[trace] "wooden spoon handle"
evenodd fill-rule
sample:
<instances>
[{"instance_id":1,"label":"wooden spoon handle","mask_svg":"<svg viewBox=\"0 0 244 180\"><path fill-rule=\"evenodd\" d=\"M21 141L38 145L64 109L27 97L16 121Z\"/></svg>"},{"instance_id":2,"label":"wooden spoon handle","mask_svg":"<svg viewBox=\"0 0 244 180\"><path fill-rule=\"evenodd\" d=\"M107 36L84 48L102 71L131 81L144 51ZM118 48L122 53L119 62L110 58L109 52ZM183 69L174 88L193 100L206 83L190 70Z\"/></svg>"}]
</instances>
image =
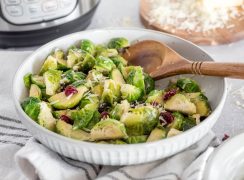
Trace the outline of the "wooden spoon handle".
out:
<instances>
[{"instance_id":1,"label":"wooden spoon handle","mask_svg":"<svg viewBox=\"0 0 244 180\"><path fill-rule=\"evenodd\" d=\"M191 64L191 72L194 74L203 75L218 76L234 78L244 79L244 63L227 63L209 62L194 62L192 63Z\"/></svg>"}]
</instances>

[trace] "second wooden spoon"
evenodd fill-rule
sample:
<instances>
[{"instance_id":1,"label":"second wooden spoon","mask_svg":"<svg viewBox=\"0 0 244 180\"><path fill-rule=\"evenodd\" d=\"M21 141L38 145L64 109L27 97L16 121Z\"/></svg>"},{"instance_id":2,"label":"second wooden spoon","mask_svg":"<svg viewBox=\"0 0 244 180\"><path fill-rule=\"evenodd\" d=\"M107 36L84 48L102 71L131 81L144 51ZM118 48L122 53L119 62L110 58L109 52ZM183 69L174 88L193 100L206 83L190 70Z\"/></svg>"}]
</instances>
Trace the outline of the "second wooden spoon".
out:
<instances>
[{"instance_id":1,"label":"second wooden spoon","mask_svg":"<svg viewBox=\"0 0 244 180\"><path fill-rule=\"evenodd\" d=\"M244 63L222 63L207 61L192 61L187 59L183 57L173 50L166 45L160 42L152 40L144 40L130 46L123 54L123 56L130 64L142 66L147 73L151 75L155 80L175 75L184 74L194 74L203 75L218 76L234 78L239 78L244 79Z\"/></svg>"}]
</instances>

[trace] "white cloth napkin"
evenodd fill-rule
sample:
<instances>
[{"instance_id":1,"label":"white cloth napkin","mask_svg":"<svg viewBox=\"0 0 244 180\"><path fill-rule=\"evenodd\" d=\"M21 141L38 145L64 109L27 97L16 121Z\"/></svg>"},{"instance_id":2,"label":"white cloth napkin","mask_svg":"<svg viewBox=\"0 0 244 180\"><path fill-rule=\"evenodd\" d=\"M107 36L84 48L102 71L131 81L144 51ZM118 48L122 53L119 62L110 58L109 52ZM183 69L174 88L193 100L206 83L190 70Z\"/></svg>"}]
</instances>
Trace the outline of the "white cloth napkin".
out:
<instances>
[{"instance_id":1,"label":"white cloth napkin","mask_svg":"<svg viewBox=\"0 0 244 180\"><path fill-rule=\"evenodd\" d=\"M46 180L81 180L86 179L90 180L96 178L101 180L105 180L109 179L114 180L127 180L135 179L139 180L143 179L174 180L178 179L187 180L200 180L202 179L206 162L216 146L219 144L218 140L212 132L211 132L196 144L193 145L186 150L168 158L145 164L140 165L117 167L95 165L77 161L64 157L50 150L35 140L31 136L21 123L15 110L11 95L12 79L17 69L23 60L30 52L15 53L17 52L5 52L1 53L0 64L0 101L1 99L0 108L0 179L9 180L16 180L29 179L33 180L37 179Z\"/></svg>"}]
</instances>

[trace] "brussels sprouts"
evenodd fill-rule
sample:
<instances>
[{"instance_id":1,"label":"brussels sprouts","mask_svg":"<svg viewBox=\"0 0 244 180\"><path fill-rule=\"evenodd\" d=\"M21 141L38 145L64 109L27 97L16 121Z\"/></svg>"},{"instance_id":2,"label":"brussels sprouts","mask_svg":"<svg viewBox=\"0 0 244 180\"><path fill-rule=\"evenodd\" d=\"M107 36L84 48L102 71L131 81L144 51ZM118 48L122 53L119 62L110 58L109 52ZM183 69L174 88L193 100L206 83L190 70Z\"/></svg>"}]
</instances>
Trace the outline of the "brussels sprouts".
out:
<instances>
[{"instance_id":1,"label":"brussels sprouts","mask_svg":"<svg viewBox=\"0 0 244 180\"><path fill-rule=\"evenodd\" d=\"M100 56L99 55L96 59L96 62L94 68L98 71L106 75L110 73L112 70L112 69L116 67L112 60L106 57Z\"/></svg>"},{"instance_id":2,"label":"brussels sprouts","mask_svg":"<svg viewBox=\"0 0 244 180\"><path fill-rule=\"evenodd\" d=\"M46 88L46 94L49 95L54 95L58 89L59 89L60 85L61 76L62 72L57 70L49 70L45 72L44 75L43 75Z\"/></svg>"},{"instance_id":3,"label":"brussels sprouts","mask_svg":"<svg viewBox=\"0 0 244 180\"><path fill-rule=\"evenodd\" d=\"M95 53L95 46L93 42L89 40L85 39L81 41L81 46L80 44L81 50L82 50L92 55L96 54Z\"/></svg>"},{"instance_id":4,"label":"brussels sprouts","mask_svg":"<svg viewBox=\"0 0 244 180\"><path fill-rule=\"evenodd\" d=\"M185 131L197 125L196 122L196 120L194 118L190 117L185 117L182 123L182 130Z\"/></svg>"},{"instance_id":5,"label":"brussels sprouts","mask_svg":"<svg viewBox=\"0 0 244 180\"><path fill-rule=\"evenodd\" d=\"M36 121L38 120L38 118L40 111L40 101L41 103L40 99L33 97L28 97L28 98L24 100L21 104L22 107L26 114L32 119Z\"/></svg>"},{"instance_id":6,"label":"brussels sprouts","mask_svg":"<svg viewBox=\"0 0 244 180\"><path fill-rule=\"evenodd\" d=\"M183 132L176 129L172 128L168 131L167 136L168 137L170 137L175 136Z\"/></svg>"},{"instance_id":7,"label":"brussels sprouts","mask_svg":"<svg viewBox=\"0 0 244 180\"><path fill-rule=\"evenodd\" d=\"M189 78L182 78L176 81L178 82L176 83L177 87L181 88L181 89L187 93L198 92L200 92L201 91L199 86L196 81L193 80Z\"/></svg>"},{"instance_id":8,"label":"brussels sprouts","mask_svg":"<svg viewBox=\"0 0 244 180\"><path fill-rule=\"evenodd\" d=\"M91 55L90 54L86 54L83 61L82 60L80 67L81 65L81 69L83 72L87 72L92 69L95 64L95 60L96 62L95 58Z\"/></svg>"},{"instance_id":9,"label":"brussels sprouts","mask_svg":"<svg viewBox=\"0 0 244 180\"><path fill-rule=\"evenodd\" d=\"M114 69L113 69L111 73L110 78L117 82L122 83L120 84L125 84L125 82L123 76L120 71L116 68Z\"/></svg>"},{"instance_id":10,"label":"brussels sprouts","mask_svg":"<svg viewBox=\"0 0 244 180\"><path fill-rule=\"evenodd\" d=\"M71 48L73 49L69 49L67 59L67 67L70 68L71 68L76 64L83 59L84 55L84 54L81 49L75 48Z\"/></svg>"},{"instance_id":11,"label":"brussels sprouts","mask_svg":"<svg viewBox=\"0 0 244 180\"><path fill-rule=\"evenodd\" d=\"M127 79L126 80L127 83L135 86L139 88L144 95L145 93L145 88L144 77L142 68L138 66L137 66L133 68L130 72Z\"/></svg>"},{"instance_id":12,"label":"brussels sprouts","mask_svg":"<svg viewBox=\"0 0 244 180\"><path fill-rule=\"evenodd\" d=\"M31 83L34 84L35 84L41 88L45 88L46 86L44 82L44 80L43 76L33 75L31 75Z\"/></svg>"},{"instance_id":13,"label":"brussels sprouts","mask_svg":"<svg viewBox=\"0 0 244 180\"><path fill-rule=\"evenodd\" d=\"M128 78L129 74L135 67L136 66L124 66L121 64L119 64L118 68L121 72L125 80Z\"/></svg>"},{"instance_id":14,"label":"brussels sprouts","mask_svg":"<svg viewBox=\"0 0 244 180\"><path fill-rule=\"evenodd\" d=\"M102 73L98 71L93 69L94 70L90 70L87 76L86 80L89 80L93 82L98 82L102 81L106 79L105 76L104 77Z\"/></svg>"},{"instance_id":15,"label":"brussels sprouts","mask_svg":"<svg viewBox=\"0 0 244 180\"><path fill-rule=\"evenodd\" d=\"M92 119L90 121L87 125L88 126L85 128L90 130L100 121L101 117L100 113L96 110L93 115Z\"/></svg>"},{"instance_id":16,"label":"brussels sprouts","mask_svg":"<svg viewBox=\"0 0 244 180\"><path fill-rule=\"evenodd\" d=\"M123 114L128 112L130 107L130 105L127 100L122 100L120 104L116 104L115 106L110 113L111 118L115 119L120 120L120 119L122 115Z\"/></svg>"},{"instance_id":17,"label":"brussels sprouts","mask_svg":"<svg viewBox=\"0 0 244 180\"><path fill-rule=\"evenodd\" d=\"M67 65L67 61L65 60L64 59L65 54L64 53L62 50L58 49L56 49L53 54L54 58L55 57L57 61L57 69L61 70L65 70L68 69Z\"/></svg>"},{"instance_id":18,"label":"brussels sprouts","mask_svg":"<svg viewBox=\"0 0 244 180\"><path fill-rule=\"evenodd\" d=\"M121 140L117 140L119 139L115 140L105 141L108 142L110 144L118 144L116 145L123 144L127 144L127 143Z\"/></svg>"},{"instance_id":19,"label":"brussels sprouts","mask_svg":"<svg viewBox=\"0 0 244 180\"><path fill-rule=\"evenodd\" d=\"M131 136L126 139L126 141L128 144L132 144L143 143L147 141L147 137L149 136L143 135L139 136Z\"/></svg>"},{"instance_id":20,"label":"brussels sprouts","mask_svg":"<svg viewBox=\"0 0 244 180\"><path fill-rule=\"evenodd\" d=\"M62 115L64 115L68 117L72 120L71 117L71 113L76 111L77 110L72 110L68 109L66 110L61 110L53 111L52 115L53 113L53 115L56 119L60 119Z\"/></svg>"},{"instance_id":21,"label":"brussels sprouts","mask_svg":"<svg viewBox=\"0 0 244 180\"><path fill-rule=\"evenodd\" d=\"M184 119L184 117L181 113L177 112L173 112L172 115L174 116L174 120L170 125L169 123L168 127L173 128L178 130L182 130L182 126Z\"/></svg>"},{"instance_id":22,"label":"brussels sprouts","mask_svg":"<svg viewBox=\"0 0 244 180\"><path fill-rule=\"evenodd\" d=\"M162 128L156 128L152 130L147 140L147 142L149 142L156 141L161 139L166 138L166 130Z\"/></svg>"},{"instance_id":23,"label":"brussels sprouts","mask_svg":"<svg viewBox=\"0 0 244 180\"><path fill-rule=\"evenodd\" d=\"M111 106L114 102L118 102L120 98L121 95L120 90L120 83L113 81L115 80L108 79L110 80L105 80L104 83L104 89L102 95L102 102L105 102L110 104Z\"/></svg>"},{"instance_id":24,"label":"brussels sprouts","mask_svg":"<svg viewBox=\"0 0 244 180\"><path fill-rule=\"evenodd\" d=\"M69 70L65 72L62 76L63 77L61 81L61 83L70 84L75 82L76 81L83 80L87 77L86 76L84 73L80 72L76 72L72 70Z\"/></svg>"},{"instance_id":25,"label":"brussels sprouts","mask_svg":"<svg viewBox=\"0 0 244 180\"><path fill-rule=\"evenodd\" d=\"M61 110L63 109L67 109L75 107L80 101L83 97L85 92L89 91L88 90L85 86L79 86L81 87L77 87L77 89L78 93L71 95L73 96L67 97L65 94L65 92L62 92L54 95L49 98L48 100L52 106L56 108Z\"/></svg>"},{"instance_id":26,"label":"brussels sprouts","mask_svg":"<svg viewBox=\"0 0 244 180\"><path fill-rule=\"evenodd\" d=\"M191 115L196 113L196 106L191 102L190 101L187 97L182 94L175 94L175 95L170 98L170 99L165 102L164 107L166 110L173 111L177 111L182 113Z\"/></svg>"},{"instance_id":27,"label":"brussels sprouts","mask_svg":"<svg viewBox=\"0 0 244 180\"><path fill-rule=\"evenodd\" d=\"M92 140L89 133L88 133L84 131L79 129L75 130L72 129L72 125L69 124L61 120L58 120L56 125L57 133L58 133L64 136L79 140L89 141L93 141Z\"/></svg>"},{"instance_id":28,"label":"brussels sprouts","mask_svg":"<svg viewBox=\"0 0 244 180\"><path fill-rule=\"evenodd\" d=\"M114 57L118 55L118 51L115 49L109 49L101 45L100 45L96 47L96 56L102 56L107 57L111 58L109 57Z\"/></svg>"},{"instance_id":29,"label":"brussels sprouts","mask_svg":"<svg viewBox=\"0 0 244 180\"><path fill-rule=\"evenodd\" d=\"M194 103L196 107L196 113L200 115L201 116L205 117L209 115L211 112L211 107L210 107L207 97L202 93L198 92L196 93L186 93L186 97L188 97L192 103Z\"/></svg>"},{"instance_id":30,"label":"brussels sprouts","mask_svg":"<svg viewBox=\"0 0 244 180\"><path fill-rule=\"evenodd\" d=\"M58 68L57 59L54 57L50 55L49 55L45 61L44 62L44 63L41 68L40 73L41 75L48 70L56 70Z\"/></svg>"},{"instance_id":31,"label":"brussels sprouts","mask_svg":"<svg viewBox=\"0 0 244 180\"><path fill-rule=\"evenodd\" d=\"M146 102L147 103L157 103L163 105L163 97L164 91L162 90L155 90L151 91L148 95Z\"/></svg>"},{"instance_id":32,"label":"brussels sprouts","mask_svg":"<svg viewBox=\"0 0 244 180\"><path fill-rule=\"evenodd\" d=\"M84 108L87 104L96 104L98 109L99 101L98 96L94 94L89 93L89 95L88 93L85 97L84 96L80 102L80 108Z\"/></svg>"},{"instance_id":33,"label":"brussels sprouts","mask_svg":"<svg viewBox=\"0 0 244 180\"><path fill-rule=\"evenodd\" d=\"M40 112L38 116L38 123L42 126L52 131L55 131L56 125L56 120L53 116L51 110L51 109L46 102L41 102L40 105Z\"/></svg>"},{"instance_id":34,"label":"brussels sprouts","mask_svg":"<svg viewBox=\"0 0 244 180\"><path fill-rule=\"evenodd\" d=\"M147 94L153 90L155 89L155 83L153 79L150 77L152 76L150 76L146 73L144 73L144 81L146 94Z\"/></svg>"},{"instance_id":35,"label":"brussels sprouts","mask_svg":"<svg viewBox=\"0 0 244 180\"><path fill-rule=\"evenodd\" d=\"M94 115L94 114L97 110L97 104L93 103L94 104L88 104L83 108L74 112L71 113L71 119L74 120L73 130L74 129L86 128L89 123L92 119Z\"/></svg>"},{"instance_id":36,"label":"brussels sprouts","mask_svg":"<svg viewBox=\"0 0 244 180\"><path fill-rule=\"evenodd\" d=\"M43 98L42 97L42 93L41 90L37 85L33 84L32 83L30 89L29 93L29 97L35 97L39 99Z\"/></svg>"},{"instance_id":37,"label":"brussels sprouts","mask_svg":"<svg viewBox=\"0 0 244 180\"><path fill-rule=\"evenodd\" d=\"M126 131L124 124L116 120L112 119L105 119L96 124L91 130L91 135L92 139L97 140L118 139L126 138L128 137Z\"/></svg>"},{"instance_id":38,"label":"brussels sprouts","mask_svg":"<svg viewBox=\"0 0 244 180\"><path fill-rule=\"evenodd\" d=\"M123 114L120 121L125 124L128 135L132 136L143 135L148 135L157 124L158 122L158 115L159 115L158 111L151 106L140 106L142 107L137 107L134 109L130 109L129 112Z\"/></svg>"},{"instance_id":39,"label":"brussels sprouts","mask_svg":"<svg viewBox=\"0 0 244 180\"><path fill-rule=\"evenodd\" d=\"M101 98L103 91L103 86L100 84L97 85L93 87L92 86L91 92L97 95L99 99Z\"/></svg>"},{"instance_id":40,"label":"brussels sprouts","mask_svg":"<svg viewBox=\"0 0 244 180\"><path fill-rule=\"evenodd\" d=\"M130 102L132 102L138 100L141 96L141 90L138 88L132 85L128 84L122 84L121 87L121 92L122 96L121 94L122 99L125 99L129 101Z\"/></svg>"},{"instance_id":41,"label":"brussels sprouts","mask_svg":"<svg viewBox=\"0 0 244 180\"><path fill-rule=\"evenodd\" d=\"M120 65L126 66L127 65L127 61L121 56L117 55L119 56L112 57L110 58L118 68L119 64Z\"/></svg>"},{"instance_id":42,"label":"brussels sprouts","mask_svg":"<svg viewBox=\"0 0 244 180\"><path fill-rule=\"evenodd\" d=\"M121 49L129 46L129 41L126 39L122 37L117 37L119 38L114 38L110 40L108 44L108 48L111 48L119 50Z\"/></svg>"},{"instance_id":43,"label":"brussels sprouts","mask_svg":"<svg viewBox=\"0 0 244 180\"><path fill-rule=\"evenodd\" d=\"M23 78L24 83L26 88L30 88L31 84L31 78L32 74L31 73L27 73Z\"/></svg>"}]
</instances>

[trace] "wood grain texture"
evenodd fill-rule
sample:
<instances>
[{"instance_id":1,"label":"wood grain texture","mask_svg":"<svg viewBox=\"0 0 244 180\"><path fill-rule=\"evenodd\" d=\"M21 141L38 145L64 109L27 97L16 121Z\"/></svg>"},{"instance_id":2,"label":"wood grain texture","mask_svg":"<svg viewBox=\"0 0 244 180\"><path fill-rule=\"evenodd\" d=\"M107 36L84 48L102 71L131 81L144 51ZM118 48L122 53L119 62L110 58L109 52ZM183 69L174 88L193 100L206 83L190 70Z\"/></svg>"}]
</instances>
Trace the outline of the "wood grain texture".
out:
<instances>
[{"instance_id":1,"label":"wood grain texture","mask_svg":"<svg viewBox=\"0 0 244 180\"><path fill-rule=\"evenodd\" d=\"M163 25L156 23L154 23L150 24L149 16L150 8L150 4L148 0L140 0L140 16L141 20L145 27L151 29L160 31L165 32L179 36L192 42L201 45L216 45L229 43L240 40L244 38L244 17L242 16L239 17L235 19L230 20L226 26L230 28L217 28L213 30L206 32L200 32L185 30L180 30L173 26L167 25ZM244 11L240 8L238 8L239 11Z\"/></svg>"}]
</instances>

